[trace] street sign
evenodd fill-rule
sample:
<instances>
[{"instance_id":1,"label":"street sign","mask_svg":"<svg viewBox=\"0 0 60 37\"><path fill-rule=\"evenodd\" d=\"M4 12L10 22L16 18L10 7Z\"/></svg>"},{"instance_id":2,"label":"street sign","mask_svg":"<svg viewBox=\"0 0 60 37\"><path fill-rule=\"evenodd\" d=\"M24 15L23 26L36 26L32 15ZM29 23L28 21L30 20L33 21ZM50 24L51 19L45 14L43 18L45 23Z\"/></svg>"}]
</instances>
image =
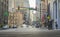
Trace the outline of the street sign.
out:
<instances>
[{"instance_id":1,"label":"street sign","mask_svg":"<svg viewBox=\"0 0 60 37\"><path fill-rule=\"evenodd\" d=\"M4 16L8 16L8 12L6 12L8 11L4 12Z\"/></svg>"},{"instance_id":2,"label":"street sign","mask_svg":"<svg viewBox=\"0 0 60 37\"><path fill-rule=\"evenodd\" d=\"M37 9L31 8L28 9L31 10L35 10Z\"/></svg>"}]
</instances>

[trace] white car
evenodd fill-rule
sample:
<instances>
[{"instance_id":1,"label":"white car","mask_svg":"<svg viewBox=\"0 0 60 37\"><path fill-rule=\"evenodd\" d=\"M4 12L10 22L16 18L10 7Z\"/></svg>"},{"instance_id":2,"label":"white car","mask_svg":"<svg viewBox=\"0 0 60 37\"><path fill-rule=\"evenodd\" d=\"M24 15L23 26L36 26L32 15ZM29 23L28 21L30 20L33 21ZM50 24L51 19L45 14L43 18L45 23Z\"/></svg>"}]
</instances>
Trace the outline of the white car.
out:
<instances>
[{"instance_id":1,"label":"white car","mask_svg":"<svg viewBox=\"0 0 60 37\"><path fill-rule=\"evenodd\" d=\"M9 27L10 26L7 25L3 26L3 29L8 29Z\"/></svg>"},{"instance_id":2,"label":"white car","mask_svg":"<svg viewBox=\"0 0 60 37\"><path fill-rule=\"evenodd\" d=\"M25 24L22 25L23 28L27 28L29 26Z\"/></svg>"}]
</instances>

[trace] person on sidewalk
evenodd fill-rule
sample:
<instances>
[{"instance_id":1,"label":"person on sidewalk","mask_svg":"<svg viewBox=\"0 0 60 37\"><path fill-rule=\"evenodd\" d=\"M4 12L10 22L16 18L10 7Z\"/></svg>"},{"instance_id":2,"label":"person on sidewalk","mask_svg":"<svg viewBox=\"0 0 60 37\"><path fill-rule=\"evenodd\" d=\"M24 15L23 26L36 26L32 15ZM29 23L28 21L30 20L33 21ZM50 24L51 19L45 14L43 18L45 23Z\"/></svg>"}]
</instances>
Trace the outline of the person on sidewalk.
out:
<instances>
[{"instance_id":1,"label":"person on sidewalk","mask_svg":"<svg viewBox=\"0 0 60 37\"><path fill-rule=\"evenodd\" d=\"M55 24L56 28L57 30L58 28L57 21L56 23L55 21L56 25Z\"/></svg>"},{"instance_id":2,"label":"person on sidewalk","mask_svg":"<svg viewBox=\"0 0 60 37\"><path fill-rule=\"evenodd\" d=\"M48 25L48 29L51 30L52 29L52 25L54 20L49 20Z\"/></svg>"}]
</instances>

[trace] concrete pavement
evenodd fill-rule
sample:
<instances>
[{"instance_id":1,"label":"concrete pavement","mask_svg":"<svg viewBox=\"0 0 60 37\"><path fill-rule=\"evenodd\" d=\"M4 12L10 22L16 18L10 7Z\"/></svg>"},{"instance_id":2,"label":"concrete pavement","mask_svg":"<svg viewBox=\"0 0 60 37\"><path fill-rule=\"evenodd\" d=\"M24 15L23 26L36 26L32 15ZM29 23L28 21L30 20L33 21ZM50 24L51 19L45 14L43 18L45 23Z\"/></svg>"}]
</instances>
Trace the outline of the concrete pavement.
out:
<instances>
[{"instance_id":1,"label":"concrete pavement","mask_svg":"<svg viewBox=\"0 0 60 37\"><path fill-rule=\"evenodd\" d=\"M12 27L12 29L0 30L0 32L33 32L44 31L49 30L47 29L35 28L28 27L24 28L20 27L18 28L13 29Z\"/></svg>"},{"instance_id":2,"label":"concrete pavement","mask_svg":"<svg viewBox=\"0 0 60 37\"><path fill-rule=\"evenodd\" d=\"M49 30L45 29L44 31L44 29L34 28L18 28L16 29L10 29L4 30L0 30L0 37L60 37L60 29L56 30Z\"/></svg>"}]
</instances>

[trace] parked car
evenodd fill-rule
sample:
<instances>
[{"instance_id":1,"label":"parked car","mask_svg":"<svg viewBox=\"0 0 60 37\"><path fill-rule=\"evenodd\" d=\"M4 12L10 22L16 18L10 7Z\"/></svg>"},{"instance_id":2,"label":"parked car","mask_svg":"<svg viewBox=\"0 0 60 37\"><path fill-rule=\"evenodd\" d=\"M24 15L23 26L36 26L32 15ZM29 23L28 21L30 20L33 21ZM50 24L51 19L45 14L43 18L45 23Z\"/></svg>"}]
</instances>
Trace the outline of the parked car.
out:
<instances>
[{"instance_id":1,"label":"parked car","mask_svg":"<svg viewBox=\"0 0 60 37\"><path fill-rule=\"evenodd\" d=\"M28 27L28 25L24 24L21 26L24 28Z\"/></svg>"},{"instance_id":2,"label":"parked car","mask_svg":"<svg viewBox=\"0 0 60 37\"><path fill-rule=\"evenodd\" d=\"M17 28L17 25L13 25L13 28Z\"/></svg>"},{"instance_id":3,"label":"parked car","mask_svg":"<svg viewBox=\"0 0 60 37\"><path fill-rule=\"evenodd\" d=\"M10 26L6 25L1 28L3 29L8 29L9 27Z\"/></svg>"},{"instance_id":4,"label":"parked car","mask_svg":"<svg viewBox=\"0 0 60 37\"><path fill-rule=\"evenodd\" d=\"M38 28L41 26L38 24L37 23L35 27Z\"/></svg>"},{"instance_id":5,"label":"parked car","mask_svg":"<svg viewBox=\"0 0 60 37\"><path fill-rule=\"evenodd\" d=\"M33 21L32 25L36 27L37 28L41 27L40 26L40 23L36 21Z\"/></svg>"}]
</instances>

